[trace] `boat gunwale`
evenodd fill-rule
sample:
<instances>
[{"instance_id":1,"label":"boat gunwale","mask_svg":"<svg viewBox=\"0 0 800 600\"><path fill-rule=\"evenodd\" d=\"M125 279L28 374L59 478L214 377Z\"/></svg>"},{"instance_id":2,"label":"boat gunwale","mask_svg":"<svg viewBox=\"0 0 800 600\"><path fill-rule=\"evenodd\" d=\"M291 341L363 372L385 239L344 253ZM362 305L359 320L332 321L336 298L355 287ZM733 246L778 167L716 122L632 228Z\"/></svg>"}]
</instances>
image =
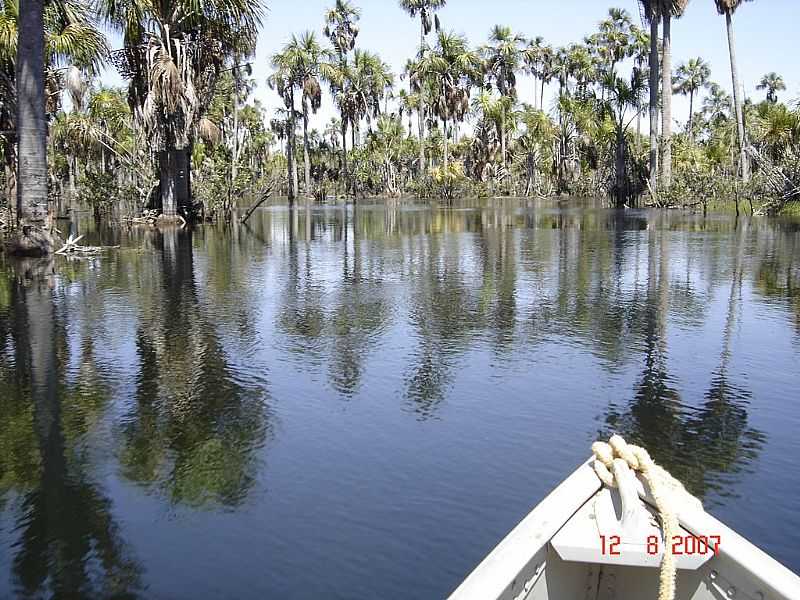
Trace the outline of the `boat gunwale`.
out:
<instances>
[{"instance_id":1,"label":"boat gunwale","mask_svg":"<svg viewBox=\"0 0 800 600\"><path fill-rule=\"evenodd\" d=\"M541 566L534 559L547 547L551 540L573 515L602 488L602 484L591 466L594 458L590 458L554 489L525 516L472 571L462 583L449 595L449 600L459 600L476 598L502 600L518 598L530 579L541 575ZM692 535L720 535L722 542L719 548L719 555L706 564L708 568L721 560L736 565L746 572L762 593L780 598L800 600L800 577L748 540L705 511L686 505L677 509L678 521ZM652 506L656 503L643 484L638 490L641 499Z\"/></svg>"}]
</instances>

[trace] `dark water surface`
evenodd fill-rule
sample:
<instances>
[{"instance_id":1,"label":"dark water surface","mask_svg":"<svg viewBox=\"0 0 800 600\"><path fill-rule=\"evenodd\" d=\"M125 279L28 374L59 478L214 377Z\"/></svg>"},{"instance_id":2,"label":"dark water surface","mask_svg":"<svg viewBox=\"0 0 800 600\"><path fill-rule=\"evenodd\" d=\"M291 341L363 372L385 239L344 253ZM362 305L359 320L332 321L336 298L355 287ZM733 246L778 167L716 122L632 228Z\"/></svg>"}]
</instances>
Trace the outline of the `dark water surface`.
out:
<instances>
[{"instance_id":1,"label":"dark water surface","mask_svg":"<svg viewBox=\"0 0 800 600\"><path fill-rule=\"evenodd\" d=\"M103 258L79 261L45 264L0 264L0 598L435 598L444 596L544 495L588 456L591 441L614 430L646 446L721 519L795 570L800 570L800 468L797 461L800 430L800 227L799 222L639 211L533 208L506 202L462 209L382 206L259 211L247 226L204 227L192 232L144 230L98 232L87 222L77 227L88 242L122 244Z\"/></svg>"}]
</instances>

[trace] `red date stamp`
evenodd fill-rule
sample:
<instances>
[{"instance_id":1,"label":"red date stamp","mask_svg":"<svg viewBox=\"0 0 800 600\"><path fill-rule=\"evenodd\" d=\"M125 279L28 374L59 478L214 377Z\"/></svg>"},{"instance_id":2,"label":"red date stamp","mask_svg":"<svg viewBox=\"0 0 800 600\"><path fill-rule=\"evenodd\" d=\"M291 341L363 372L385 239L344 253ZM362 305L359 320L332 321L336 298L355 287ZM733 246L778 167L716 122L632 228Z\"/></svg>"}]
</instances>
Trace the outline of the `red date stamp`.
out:
<instances>
[{"instance_id":1,"label":"red date stamp","mask_svg":"<svg viewBox=\"0 0 800 600\"><path fill-rule=\"evenodd\" d=\"M705 536L683 535L677 535L672 537L671 548L673 555L695 555L700 554L704 555L711 551L717 556L722 538L718 535ZM612 555L617 556L621 554L620 550L621 540L619 535L604 536L600 534L601 550L602 555ZM661 551L662 539L655 535L649 535L646 541L646 550L649 555L658 555Z\"/></svg>"}]
</instances>

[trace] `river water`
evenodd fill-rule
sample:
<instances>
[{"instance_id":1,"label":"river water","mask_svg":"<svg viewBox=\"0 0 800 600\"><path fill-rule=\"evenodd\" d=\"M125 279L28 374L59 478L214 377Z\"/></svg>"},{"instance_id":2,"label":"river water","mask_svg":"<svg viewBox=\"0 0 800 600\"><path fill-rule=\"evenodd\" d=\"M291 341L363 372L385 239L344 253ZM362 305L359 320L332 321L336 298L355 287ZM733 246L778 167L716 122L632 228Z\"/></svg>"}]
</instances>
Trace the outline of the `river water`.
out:
<instances>
[{"instance_id":1,"label":"river water","mask_svg":"<svg viewBox=\"0 0 800 600\"><path fill-rule=\"evenodd\" d=\"M447 208L396 205L258 210L246 225L206 226L194 231L99 229L87 220L72 225L89 242L122 246L87 260L0 264L0 598L437 598L445 596L541 498L588 456L591 441L615 431L645 446L718 517L790 567L800 571L800 467L797 463L800 409L800 222L790 220L489 202Z\"/></svg>"}]
</instances>

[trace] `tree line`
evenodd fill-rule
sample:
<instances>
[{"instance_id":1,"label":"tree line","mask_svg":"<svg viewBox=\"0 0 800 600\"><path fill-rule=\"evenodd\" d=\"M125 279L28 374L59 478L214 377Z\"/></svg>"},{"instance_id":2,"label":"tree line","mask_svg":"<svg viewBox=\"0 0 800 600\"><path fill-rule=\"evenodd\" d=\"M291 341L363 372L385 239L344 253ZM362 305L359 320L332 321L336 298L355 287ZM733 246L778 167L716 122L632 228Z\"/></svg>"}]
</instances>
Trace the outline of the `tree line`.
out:
<instances>
[{"instance_id":1,"label":"tree line","mask_svg":"<svg viewBox=\"0 0 800 600\"><path fill-rule=\"evenodd\" d=\"M145 210L166 219L230 218L240 199L249 202L267 190L280 190L292 205L298 197L354 199L372 195L409 196L450 200L458 196L545 196L555 194L608 197L615 206L630 206L641 201L660 206L695 204L748 200L752 211L778 212L797 195L799 176L800 112L778 100L786 85L778 73L767 73L759 83L765 100L745 98L738 78L733 18L745 0L713 0L727 28L730 58L730 86L712 81L710 65L700 56L672 66L671 28L687 9L688 0L640 0L643 28L627 10L615 8L581 41L558 47L504 25L493 26L486 41L475 45L439 20L446 0L399 0L400 7L419 24L419 46L398 74L378 54L359 45L361 11L351 0L338 0L319 18L323 33L297 32L269 60L270 76L262 83L251 76L258 30L267 12L259 0L172 0L156 3L139 0L3 0L0 5L0 134L7 227L17 230L8 248L23 253L50 251L49 220L76 207L91 207L96 214L140 215ZM685 126L673 131L672 95L687 94L690 104ZM272 112L250 97L257 84L266 83L282 105ZM103 67L111 63L128 82L125 88L110 88L97 81ZM337 113L320 131L311 126L311 116L327 101L332 101ZM524 73L532 83L532 102L520 102L517 81ZM101 28L109 25L122 38L122 47L113 51ZM641 132L649 116L649 135ZM545 104L548 88L555 100Z\"/></svg>"}]
</instances>

